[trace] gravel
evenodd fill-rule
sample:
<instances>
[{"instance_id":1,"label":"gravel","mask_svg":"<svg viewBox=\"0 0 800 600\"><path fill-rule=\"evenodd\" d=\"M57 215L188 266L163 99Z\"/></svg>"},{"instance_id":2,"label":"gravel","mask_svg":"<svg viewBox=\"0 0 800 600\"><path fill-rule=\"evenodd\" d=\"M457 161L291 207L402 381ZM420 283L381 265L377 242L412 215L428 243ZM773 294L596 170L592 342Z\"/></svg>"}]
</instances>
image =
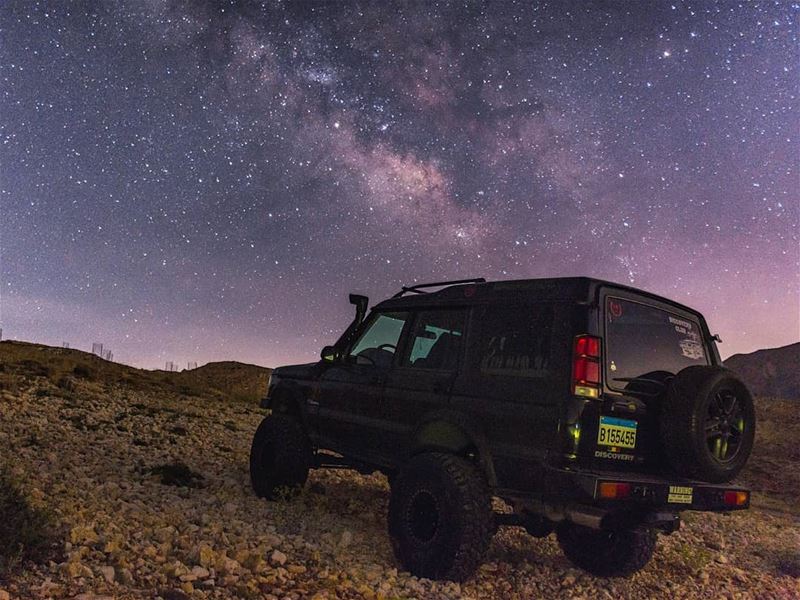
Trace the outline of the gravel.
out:
<instances>
[{"instance_id":1,"label":"gravel","mask_svg":"<svg viewBox=\"0 0 800 600\"><path fill-rule=\"evenodd\" d=\"M0 586L0 600L23 598L160 598L375 599L406 598L665 598L800 598L800 518L797 509L755 497L753 510L730 514L686 514L683 528L671 536L661 536L655 557L648 567L629 579L598 579L572 567L559 550L553 536L536 540L518 528L501 528L476 576L463 585L419 579L397 569L385 528L389 489L385 476L332 470L312 472L306 492L290 502L269 502L256 498L249 487L248 456L250 440L264 412L248 403L224 403L154 392L137 392L93 382L77 382L74 391L59 390L43 379L18 393L0 392L0 459L22 482L33 501L53 509L64 533L61 561L28 566ZM155 468L180 464L199 476L186 485L164 485Z\"/></svg>"}]
</instances>

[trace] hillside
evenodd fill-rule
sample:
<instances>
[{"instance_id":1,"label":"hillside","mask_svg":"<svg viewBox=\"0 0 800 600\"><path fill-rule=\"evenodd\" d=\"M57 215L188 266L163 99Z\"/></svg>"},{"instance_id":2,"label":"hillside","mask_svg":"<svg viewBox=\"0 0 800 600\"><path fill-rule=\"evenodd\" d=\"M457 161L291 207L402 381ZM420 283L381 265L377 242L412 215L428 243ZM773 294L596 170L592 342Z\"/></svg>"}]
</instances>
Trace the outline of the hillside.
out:
<instances>
[{"instance_id":1,"label":"hillside","mask_svg":"<svg viewBox=\"0 0 800 600\"><path fill-rule=\"evenodd\" d=\"M800 342L777 348L759 350L748 354L737 354L730 357L724 362L725 366L739 374L748 386L753 394L757 396L800 400Z\"/></svg>"},{"instance_id":2,"label":"hillside","mask_svg":"<svg viewBox=\"0 0 800 600\"><path fill-rule=\"evenodd\" d=\"M249 599L397 599L661 598L687 597L788 598L800 596L800 526L798 452L800 417L792 401L759 398L756 450L741 479L754 490L752 510L733 514L686 514L683 529L669 537L661 536L653 562L630 579L598 579L570 566L552 537L535 540L519 528L501 527L477 576L463 584L433 582L398 571L385 530L389 488L383 475L362 476L350 471L313 471L304 493L294 501L267 502L254 497L249 484L248 460L250 440L264 413L254 401L243 401L245 389L265 370L221 362L186 380L182 374L133 370L89 355L14 343L0 343L0 499L0 544L9 531L5 524L29 513L25 531L11 531L36 545L35 562L4 568L0 551L0 598L73 598L90 600L162 598L172 600L238 598ZM238 401L222 401L221 380L244 392Z\"/></svg>"},{"instance_id":3,"label":"hillside","mask_svg":"<svg viewBox=\"0 0 800 600\"><path fill-rule=\"evenodd\" d=\"M180 396L191 396L219 400L223 399L246 402L257 402L265 395L270 369L231 361L210 363L195 369L178 372L139 369L105 360L93 354L74 349L53 347L17 341L1 341L0 346L0 389L14 389L34 376L42 376L59 386L72 386L77 379L86 382L100 382L104 385L116 384L133 391L168 391Z\"/></svg>"}]
</instances>

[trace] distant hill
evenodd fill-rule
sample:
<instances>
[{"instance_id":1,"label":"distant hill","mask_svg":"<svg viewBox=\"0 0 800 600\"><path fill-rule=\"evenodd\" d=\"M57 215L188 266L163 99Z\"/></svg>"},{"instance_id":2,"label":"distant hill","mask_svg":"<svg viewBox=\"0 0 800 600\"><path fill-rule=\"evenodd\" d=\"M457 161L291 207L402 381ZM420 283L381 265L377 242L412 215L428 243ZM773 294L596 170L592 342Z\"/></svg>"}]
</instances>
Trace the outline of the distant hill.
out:
<instances>
[{"instance_id":1,"label":"distant hill","mask_svg":"<svg viewBox=\"0 0 800 600\"><path fill-rule=\"evenodd\" d=\"M735 354L723 362L725 366L739 374L755 396L794 399L800 399L800 342L777 348L759 350L748 354Z\"/></svg>"},{"instance_id":2,"label":"distant hill","mask_svg":"<svg viewBox=\"0 0 800 600\"><path fill-rule=\"evenodd\" d=\"M122 385L135 390L162 390L185 396L203 397L212 399L257 402L265 395L270 369L232 361L209 363L198 368L179 372L139 369L105 360L93 354L75 349L62 348L17 341L1 341L0 346L0 391L19 384L19 376L45 376L57 385L69 385L69 379L77 379Z\"/></svg>"}]
</instances>

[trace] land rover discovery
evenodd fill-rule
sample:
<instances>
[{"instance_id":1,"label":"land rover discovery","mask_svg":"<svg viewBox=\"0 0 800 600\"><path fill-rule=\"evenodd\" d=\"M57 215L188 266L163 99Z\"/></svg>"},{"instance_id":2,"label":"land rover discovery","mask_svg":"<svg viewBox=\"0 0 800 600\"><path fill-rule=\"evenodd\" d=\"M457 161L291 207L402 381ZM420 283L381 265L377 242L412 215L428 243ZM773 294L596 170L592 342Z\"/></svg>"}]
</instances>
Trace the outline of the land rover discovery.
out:
<instances>
[{"instance_id":1,"label":"land rover discovery","mask_svg":"<svg viewBox=\"0 0 800 600\"><path fill-rule=\"evenodd\" d=\"M673 301L630 287L586 277L488 282L478 279L409 286L367 312L368 298L351 294L357 316L335 344L323 349L320 362L275 368L262 407L271 410L255 432L250 457L251 482L257 495L268 498L302 487L311 468L354 468L362 472L384 471L391 485L387 531L399 562L416 576L457 580L468 578L479 565L498 525L521 526L536 537L555 533L564 553L576 565L598 576L626 576L644 567L653 554L658 533L668 534L679 528L681 511L729 511L749 508L750 491L729 483L745 465L754 441L755 421L752 397L738 377L722 367L715 341L701 313ZM502 498L513 513L494 514L492 497Z\"/></svg>"}]
</instances>

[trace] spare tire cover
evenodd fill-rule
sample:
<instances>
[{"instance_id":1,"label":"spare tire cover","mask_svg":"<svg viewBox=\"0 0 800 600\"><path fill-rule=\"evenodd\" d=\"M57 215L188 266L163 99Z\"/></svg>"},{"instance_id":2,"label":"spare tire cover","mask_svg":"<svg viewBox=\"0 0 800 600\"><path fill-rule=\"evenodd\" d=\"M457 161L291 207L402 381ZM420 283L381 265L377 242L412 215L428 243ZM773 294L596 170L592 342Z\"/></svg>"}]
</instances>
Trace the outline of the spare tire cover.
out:
<instances>
[{"instance_id":1,"label":"spare tire cover","mask_svg":"<svg viewBox=\"0 0 800 600\"><path fill-rule=\"evenodd\" d=\"M661 444L669 464L678 475L715 483L727 482L734 478L744 466L751 452L754 439L756 422L752 396L745 385L733 372L718 366L690 366L679 372L670 382L664 395L659 418Z\"/></svg>"}]
</instances>

